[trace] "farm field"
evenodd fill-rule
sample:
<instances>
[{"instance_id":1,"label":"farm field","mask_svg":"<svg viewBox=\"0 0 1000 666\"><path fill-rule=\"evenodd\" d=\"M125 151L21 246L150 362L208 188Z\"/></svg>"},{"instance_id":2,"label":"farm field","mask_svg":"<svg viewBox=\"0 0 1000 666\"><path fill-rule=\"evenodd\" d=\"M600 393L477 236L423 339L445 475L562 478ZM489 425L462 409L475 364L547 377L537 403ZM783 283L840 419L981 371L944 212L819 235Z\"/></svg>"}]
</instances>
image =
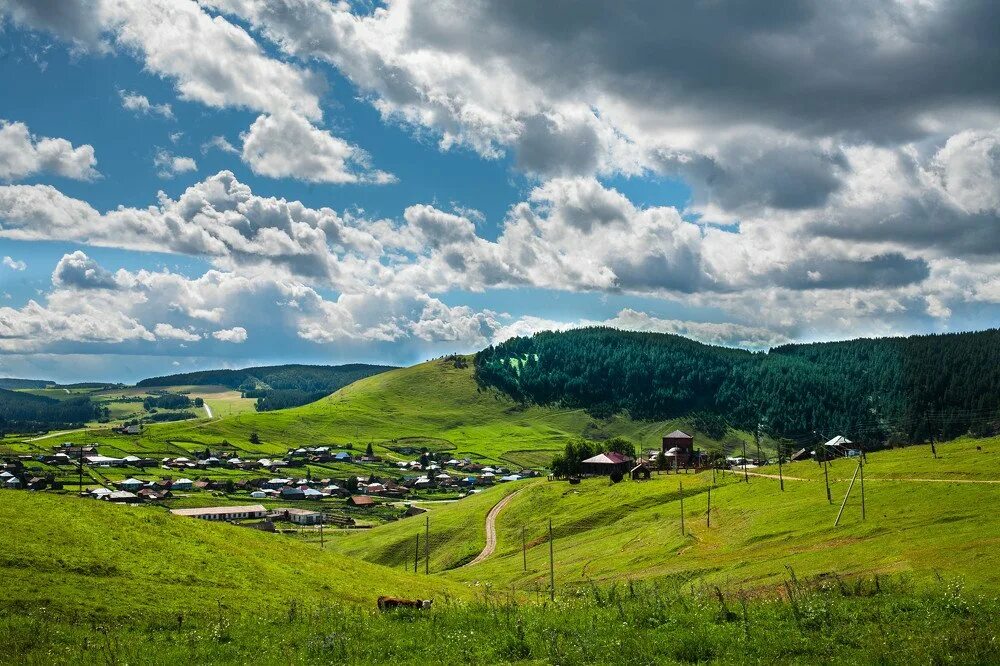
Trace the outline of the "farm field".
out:
<instances>
[{"instance_id":1,"label":"farm field","mask_svg":"<svg viewBox=\"0 0 1000 666\"><path fill-rule=\"evenodd\" d=\"M980 507L996 505L1000 484L961 482L962 477L1000 481L1000 468L994 461L1000 438L981 440L964 439L939 445L937 461L922 446L869 454L866 472L866 520L861 521L860 486L855 485L838 528L833 525L857 462L843 459L833 463L837 472L831 475L833 503L827 501L822 474L814 462L785 465L785 492L780 491L777 478L753 477L745 484L741 473L717 474L712 494L711 527L705 524L713 472L653 475L652 480L611 484L604 478L584 479L579 485L541 480L519 482L523 488L497 518L498 548L495 556L476 566L455 568L482 547L482 535L472 548L467 533L447 528L436 534L435 524L460 525L463 517L479 521L509 488L489 490L478 498L475 512L469 503L436 506L431 510L432 571L442 571L451 579L525 591L548 589L548 519L553 521L556 589L585 587L593 583L674 577L696 582L751 588L772 588L788 576L789 568L802 577L835 574L850 577L903 574L928 582L944 571L978 590L1000 590L1000 517ZM378 563L396 566L422 526L403 522L336 539L334 548ZM910 465L914 468L913 478L951 477L952 482L901 481ZM680 484L684 495L684 534L680 529ZM527 549L527 571L522 554L522 528ZM777 474L777 467L754 471Z\"/></svg>"},{"instance_id":2,"label":"farm field","mask_svg":"<svg viewBox=\"0 0 1000 666\"><path fill-rule=\"evenodd\" d=\"M458 457L468 456L496 463L527 467L547 465L569 438L583 436L598 440L621 434L646 447L657 448L662 435L677 428L691 428L684 419L649 422L618 416L608 419L594 419L583 410L524 406L494 392L479 391L470 367L456 367L452 361L437 360L364 378L314 403L297 408L257 413L224 394L191 393L205 398L216 417L147 426L141 436L119 436L108 430L88 431L87 438L111 452L107 454L174 455L220 445L223 441L240 454L278 455L295 446L360 444L373 443L378 453L397 458L402 449L447 451ZM720 443L699 435L699 445L709 448L718 447ZM256 431L261 443L252 445L248 438ZM25 441L22 450L37 449ZM746 434L734 433L730 436L750 439Z\"/></svg>"},{"instance_id":3,"label":"farm field","mask_svg":"<svg viewBox=\"0 0 1000 666\"><path fill-rule=\"evenodd\" d=\"M990 506L998 489L988 483L868 481L865 520L855 495L839 528L832 525L838 507L829 505L820 480L787 481L783 494L776 480L728 473L715 479L711 529L704 522L711 472L611 483L599 477L577 484L535 479L500 485L460 502L430 504L430 575L411 574L414 538L426 528L423 514L369 530L328 531L324 550L312 536L278 534L173 516L153 506L131 508L61 495L0 490L0 518L10 536L0 562L5 584L0 603L0 629L5 635L5 658L17 663L158 663L197 662L414 663L431 650L439 660L467 663L526 661L569 663L617 661L623 653L633 661L663 663L773 661L876 663L991 663L997 660L1000 519L975 507ZM985 455L1000 443L997 438L940 444L937 472L945 472L974 451ZM497 520L498 551L483 563L462 567L484 546L484 518L493 505L514 493ZM373 602L380 593L435 600L431 610L378 613ZM906 450L869 454L869 476L898 466ZM548 518L553 520L556 601L548 601ZM678 483L685 484L685 536L680 533ZM807 479L807 464L789 466L788 475ZM623 625L630 631L592 633L595 627ZM834 480L834 497L842 497L848 481ZM522 561L521 528L527 541L527 573Z\"/></svg>"}]
</instances>

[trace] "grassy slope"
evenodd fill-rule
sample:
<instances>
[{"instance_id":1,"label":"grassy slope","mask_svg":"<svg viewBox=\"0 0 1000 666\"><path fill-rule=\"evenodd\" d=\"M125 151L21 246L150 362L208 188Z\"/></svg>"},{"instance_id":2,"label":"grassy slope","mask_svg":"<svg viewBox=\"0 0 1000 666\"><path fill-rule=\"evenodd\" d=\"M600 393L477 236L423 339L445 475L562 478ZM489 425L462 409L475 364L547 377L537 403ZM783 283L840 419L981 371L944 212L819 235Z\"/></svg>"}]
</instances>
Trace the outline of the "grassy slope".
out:
<instances>
[{"instance_id":1,"label":"grassy slope","mask_svg":"<svg viewBox=\"0 0 1000 666\"><path fill-rule=\"evenodd\" d=\"M463 595L464 588L439 580L431 581L349 558L275 534L170 515L161 509L150 507L132 508L65 496L0 490L0 524L4 525L4 547L0 557L0 575L4 581L0 607L12 612L44 604L66 615L177 617L177 613L214 612L219 602L238 612L281 612L291 601L315 603L334 601L372 604L379 594L404 594L412 596Z\"/></svg>"},{"instance_id":2,"label":"grassy slope","mask_svg":"<svg viewBox=\"0 0 1000 666\"><path fill-rule=\"evenodd\" d=\"M218 444L224 439L242 451L268 454L283 453L289 446L375 442L377 446L416 437L417 446L425 443L461 454L472 454L525 466L548 464L551 451L561 449L569 438L596 431L608 436L622 434L648 446L658 446L660 436L681 425L679 421L635 422L623 417L597 422L581 410L567 410L537 407L522 408L504 396L478 391L470 367L458 369L451 362L433 361L362 379L315 403L297 408L263 413L246 413L205 421L150 425L141 437L116 437L108 432L87 433L88 438L116 447L108 452L173 455ZM252 446L247 439L256 430L263 443ZM699 438L700 445L711 445L710 440Z\"/></svg>"},{"instance_id":3,"label":"grassy slope","mask_svg":"<svg viewBox=\"0 0 1000 666\"><path fill-rule=\"evenodd\" d=\"M430 518L431 526L430 568L433 573L447 570L473 559L485 545L484 521L489 510L501 499L508 494L534 482L526 480L497 486L474 496L454 503L426 503L417 505L428 508L429 513L388 524L372 530L331 532L331 548L343 554L401 569L408 567L412 572L416 535L421 536L419 573L424 571L425 516Z\"/></svg>"},{"instance_id":4,"label":"grassy slope","mask_svg":"<svg viewBox=\"0 0 1000 666\"><path fill-rule=\"evenodd\" d=\"M939 460L930 459L930 451L917 448L871 454L866 469L867 521L860 521L860 487L856 486L839 528L832 527L854 466L848 461L836 462L833 486L834 505L829 504L814 462L788 465L784 473L812 480L786 482L786 492L779 491L777 479L753 478L748 486L729 473L712 492L712 528L704 525L711 474L654 476L650 482L609 485L606 479L589 479L575 487L563 482L533 482L498 517L498 554L483 564L448 572L447 577L521 589L546 588L548 579L547 519L553 518L557 586L586 583L590 580L654 577L678 574L725 585L769 586L788 576L786 564L802 576L834 572L849 575L906 572L924 580L940 573L964 577L970 585L985 589L1000 589L1000 518L993 509L1000 485L975 483L924 483L880 480L912 468L916 478L1000 478L1000 467L994 463L1000 439L958 441L939 446ZM378 563L391 556L394 532L404 532L401 526L385 526L337 543ZM437 543L437 565L460 560L469 549L462 540ZM436 522L456 523L468 507L458 504L439 508L431 517L432 534ZM679 533L678 481L684 482L686 535ZM528 572L522 571L521 528L525 527L528 545ZM482 530L482 509L474 517Z\"/></svg>"}]
</instances>

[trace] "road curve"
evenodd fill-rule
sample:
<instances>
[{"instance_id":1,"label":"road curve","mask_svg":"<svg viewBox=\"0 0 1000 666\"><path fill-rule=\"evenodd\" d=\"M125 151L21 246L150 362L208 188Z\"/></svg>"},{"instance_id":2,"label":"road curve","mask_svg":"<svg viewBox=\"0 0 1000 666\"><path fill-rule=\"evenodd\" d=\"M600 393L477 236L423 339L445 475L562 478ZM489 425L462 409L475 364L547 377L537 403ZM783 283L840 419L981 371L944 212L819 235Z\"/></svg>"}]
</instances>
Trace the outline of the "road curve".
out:
<instances>
[{"instance_id":1,"label":"road curve","mask_svg":"<svg viewBox=\"0 0 1000 666\"><path fill-rule=\"evenodd\" d=\"M497 540L495 524L496 518L506 505L517 495L525 489L522 488L508 495L501 500L491 509L486 518L485 528L486 534L486 544L483 550L470 562L463 566L472 566L480 563L489 557L495 552L497 544Z\"/></svg>"}]
</instances>

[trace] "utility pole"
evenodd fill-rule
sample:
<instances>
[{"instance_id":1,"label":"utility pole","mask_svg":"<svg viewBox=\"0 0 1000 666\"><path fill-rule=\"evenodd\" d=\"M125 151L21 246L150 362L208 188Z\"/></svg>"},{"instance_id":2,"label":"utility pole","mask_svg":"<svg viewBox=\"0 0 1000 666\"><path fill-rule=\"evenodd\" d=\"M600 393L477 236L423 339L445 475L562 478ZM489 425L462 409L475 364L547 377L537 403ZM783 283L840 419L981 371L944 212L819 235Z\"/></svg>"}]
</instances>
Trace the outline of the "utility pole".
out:
<instances>
[{"instance_id":1,"label":"utility pole","mask_svg":"<svg viewBox=\"0 0 1000 666\"><path fill-rule=\"evenodd\" d=\"M321 549L325 549L324 530L324 525L321 521L319 528L321 541Z\"/></svg>"},{"instance_id":2,"label":"utility pole","mask_svg":"<svg viewBox=\"0 0 1000 666\"><path fill-rule=\"evenodd\" d=\"M711 485L708 490L708 507L706 515L706 527L710 529L711 507Z\"/></svg>"},{"instance_id":3,"label":"utility pole","mask_svg":"<svg viewBox=\"0 0 1000 666\"><path fill-rule=\"evenodd\" d=\"M826 450L822 451L824 458L824 463L823 461L826 491L828 502L832 504L832 496L829 481L827 460L826 457Z\"/></svg>"},{"instance_id":4,"label":"utility pole","mask_svg":"<svg viewBox=\"0 0 1000 666\"><path fill-rule=\"evenodd\" d=\"M683 501L684 499L682 482L679 482L680 509L680 527L681 535L684 536L685 534L684 519L684 512Z\"/></svg>"},{"instance_id":5,"label":"utility pole","mask_svg":"<svg viewBox=\"0 0 1000 666\"><path fill-rule=\"evenodd\" d=\"M746 443L743 439L743 461L744 481L749 484L749 479L747 470L746 451Z\"/></svg>"},{"instance_id":6,"label":"utility pole","mask_svg":"<svg viewBox=\"0 0 1000 666\"><path fill-rule=\"evenodd\" d=\"M416 575L418 571L419 551L419 547L420 537L419 532L416 535L414 555L414 572Z\"/></svg>"},{"instance_id":7,"label":"utility pole","mask_svg":"<svg viewBox=\"0 0 1000 666\"><path fill-rule=\"evenodd\" d=\"M783 475L782 468L782 451L780 439L775 442L776 446L778 459L779 476L780 490L784 491Z\"/></svg>"},{"instance_id":8,"label":"utility pole","mask_svg":"<svg viewBox=\"0 0 1000 666\"><path fill-rule=\"evenodd\" d=\"M861 497L862 519L863 521L866 520L865 492L864 479L864 458L862 453L862 457L859 462L859 466L861 489Z\"/></svg>"},{"instance_id":9,"label":"utility pole","mask_svg":"<svg viewBox=\"0 0 1000 666\"><path fill-rule=\"evenodd\" d=\"M757 459L759 462L762 458L760 444L760 436L761 424L759 420L755 432L755 439L757 454Z\"/></svg>"},{"instance_id":10,"label":"utility pole","mask_svg":"<svg viewBox=\"0 0 1000 666\"><path fill-rule=\"evenodd\" d=\"M430 515L426 516L425 529L425 544L424 548L425 560L425 575L429 574L429 516Z\"/></svg>"},{"instance_id":11,"label":"utility pole","mask_svg":"<svg viewBox=\"0 0 1000 666\"><path fill-rule=\"evenodd\" d=\"M550 517L549 522L549 539L550 561L550 600L554 601L555 594L554 577L554 549L553 542L552 521Z\"/></svg>"},{"instance_id":12,"label":"utility pole","mask_svg":"<svg viewBox=\"0 0 1000 666\"><path fill-rule=\"evenodd\" d=\"M526 555L526 547L525 528L526 527L522 526L521 537L522 535L522 548L523 570L527 572Z\"/></svg>"},{"instance_id":13,"label":"utility pole","mask_svg":"<svg viewBox=\"0 0 1000 666\"><path fill-rule=\"evenodd\" d=\"M83 468L83 446L81 443L78 449L78 469L79 477L78 486L79 484L78 492L81 493L83 492L82 484Z\"/></svg>"}]
</instances>

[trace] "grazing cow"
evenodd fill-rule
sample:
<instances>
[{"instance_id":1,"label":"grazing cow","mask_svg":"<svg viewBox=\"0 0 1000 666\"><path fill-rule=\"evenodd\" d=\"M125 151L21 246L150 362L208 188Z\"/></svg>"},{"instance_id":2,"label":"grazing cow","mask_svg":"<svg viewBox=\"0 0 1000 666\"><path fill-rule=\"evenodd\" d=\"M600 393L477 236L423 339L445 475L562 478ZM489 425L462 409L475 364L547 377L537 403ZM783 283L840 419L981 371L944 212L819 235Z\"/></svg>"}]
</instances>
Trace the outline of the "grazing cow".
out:
<instances>
[{"instance_id":1,"label":"grazing cow","mask_svg":"<svg viewBox=\"0 0 1000 666\"><path fill-rule=\"evenodd\" d=\"M386 596L380 596L377 601L378 610L383 611L402 608L429 609L432 603L432 600L409 600Z\"/></svg>"}]
</instances>

